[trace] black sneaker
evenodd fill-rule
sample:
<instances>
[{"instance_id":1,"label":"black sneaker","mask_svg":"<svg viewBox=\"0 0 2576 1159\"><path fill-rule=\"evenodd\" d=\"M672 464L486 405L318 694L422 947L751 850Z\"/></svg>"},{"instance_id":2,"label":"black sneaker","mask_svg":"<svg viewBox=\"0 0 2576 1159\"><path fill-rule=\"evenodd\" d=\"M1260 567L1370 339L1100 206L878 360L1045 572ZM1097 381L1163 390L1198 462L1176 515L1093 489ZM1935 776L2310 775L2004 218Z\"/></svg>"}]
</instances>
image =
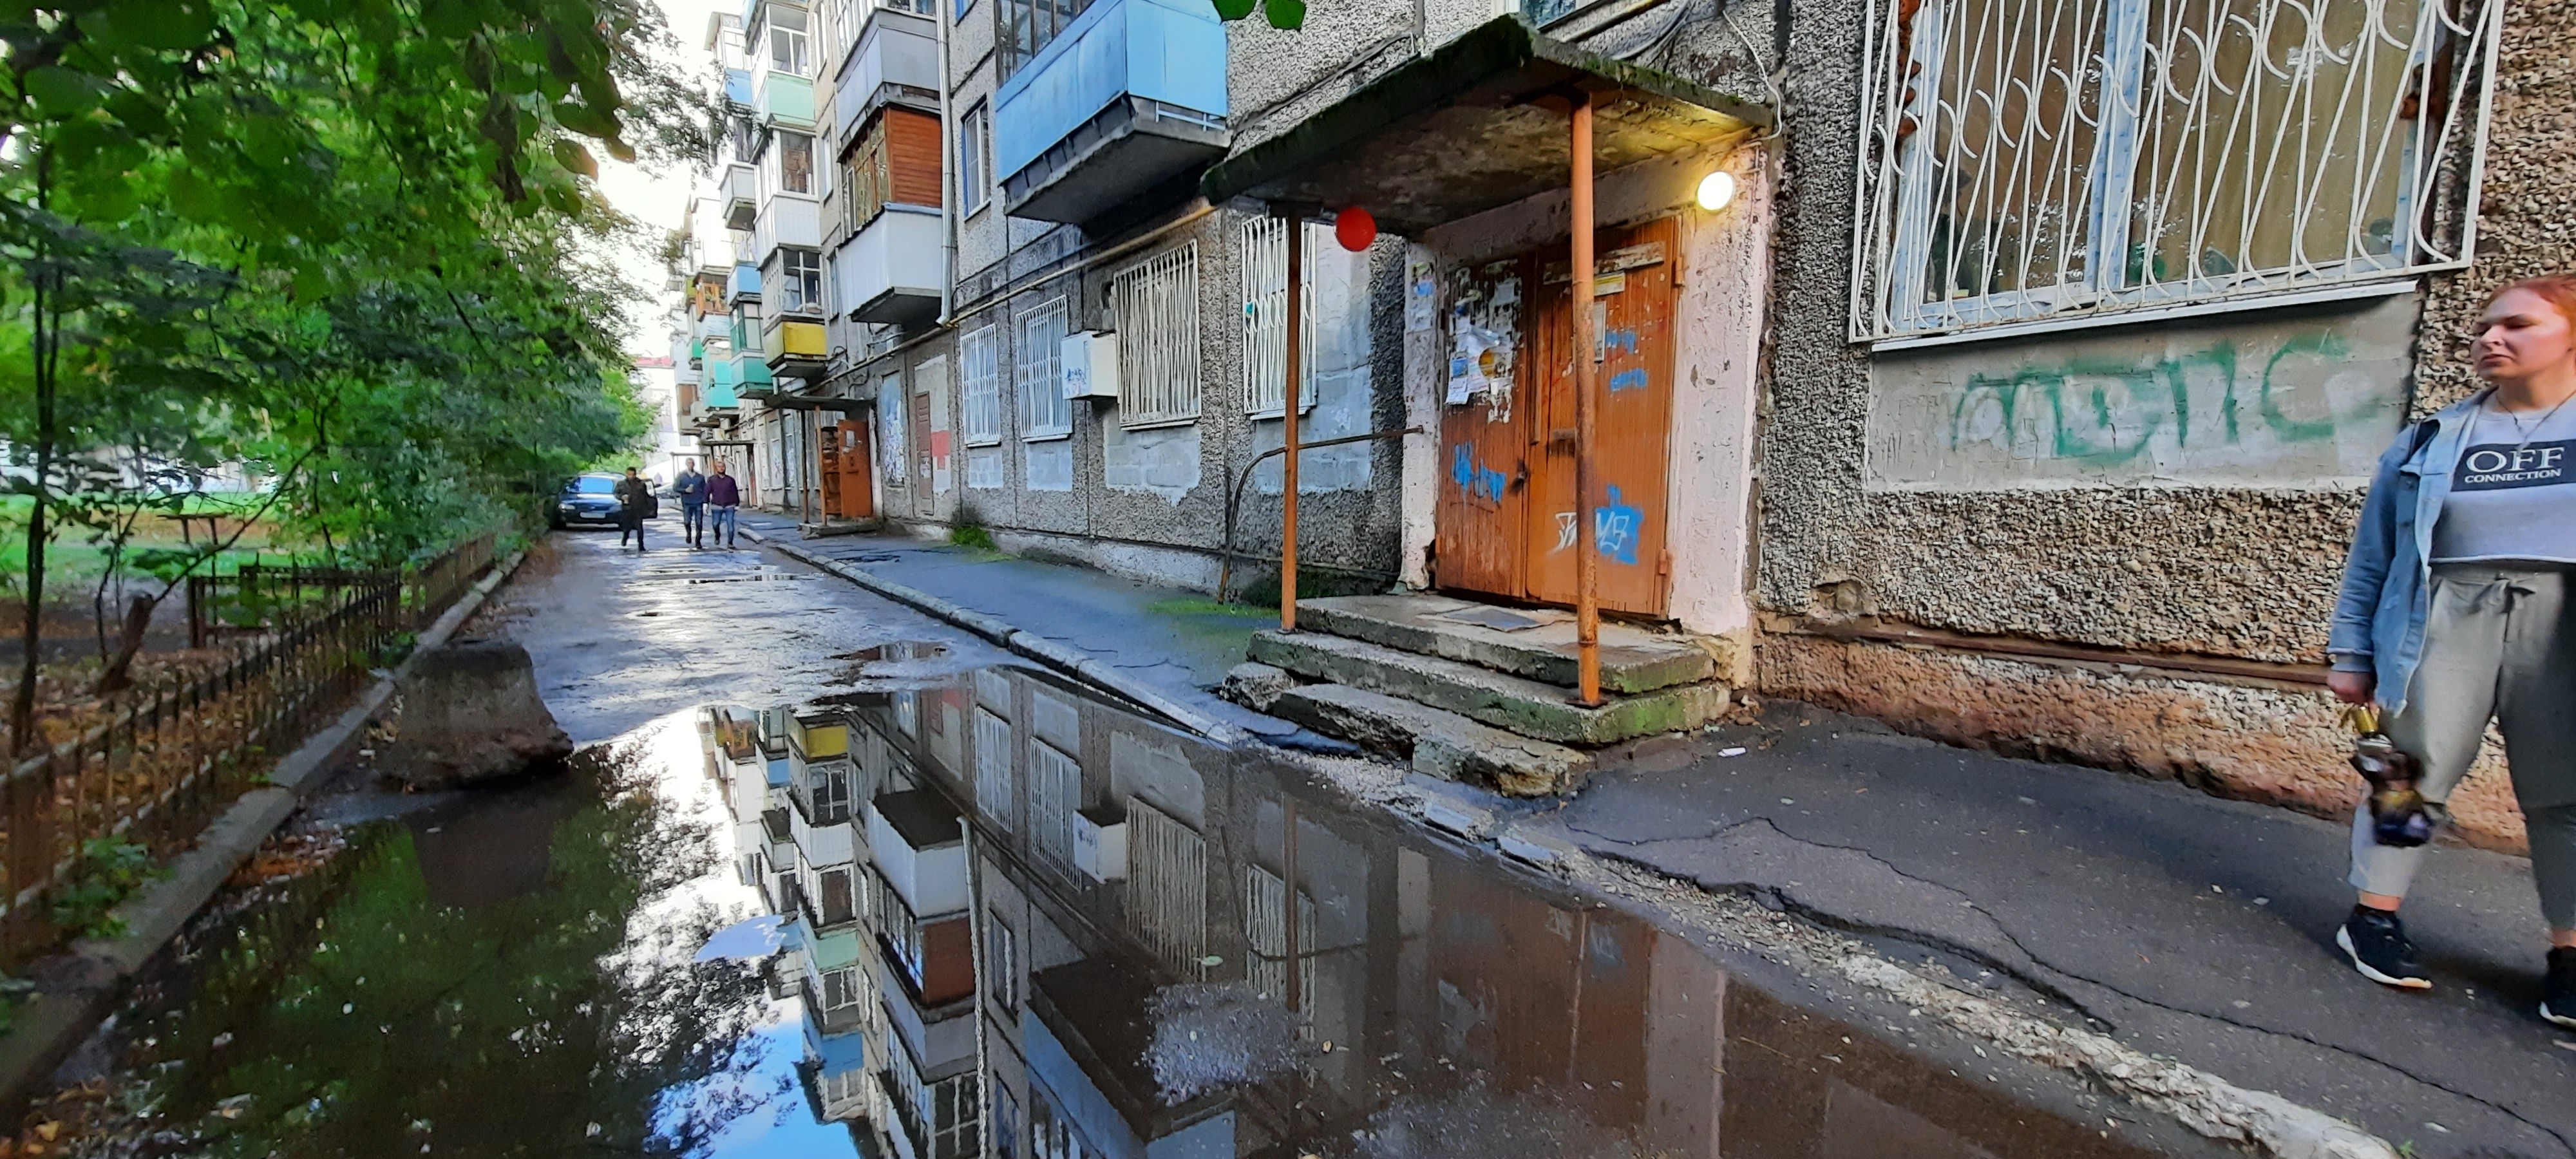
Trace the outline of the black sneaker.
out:
<instances>
[{"instance_id":1,"label":"black sneaker","mask_svg":"<svg viewBox=\"0 0 2576 1159\"><path fill-rule=\"evenodd\" d=\"M2374 982L2405 989L2430 989L2432 984L2416 961L2414 948L2405 936L2402 924L2394 913L2356 904L2352 914L2337 932L2336 944L2345 951L2357 971ZM2566 1002L2572 1011L2576 1011L2576 1002ZM2576 989L2570 989L2569 998L2576 998ZM2576 972L2571 972L2571 982L2576 982Z\"/></svg>"},{"instance_id":2,"label":"black sneaker","mask_svg":"<svg viewBox=\"0 0 2576 1159\"><path fill-rule=\"evenodd\" d=\"M2547 973L2540 1013L2545 1020L2563 1027L2576 1028L2576 948L2558 947L2550 950L2547 956Z\"/></svg>"}]
</instances>

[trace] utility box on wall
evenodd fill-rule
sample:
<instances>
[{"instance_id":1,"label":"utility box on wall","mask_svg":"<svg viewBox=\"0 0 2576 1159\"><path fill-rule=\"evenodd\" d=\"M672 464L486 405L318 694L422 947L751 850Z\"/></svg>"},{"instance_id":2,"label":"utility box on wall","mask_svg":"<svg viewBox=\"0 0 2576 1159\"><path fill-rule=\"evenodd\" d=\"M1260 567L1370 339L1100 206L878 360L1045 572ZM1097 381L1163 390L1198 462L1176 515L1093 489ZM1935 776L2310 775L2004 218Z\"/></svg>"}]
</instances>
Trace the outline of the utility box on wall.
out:
<instances>
[{"instance_id":1,"label":"utility box on wall","mask_svg":"<svg viewBox=\"0 0 2576 1159\"><path fill-rule=\"evenodd\" d=\"M1127 867L1127 829L1123 808L1105 805L1081 810L1076 815L1073 825L1074 861L1077 869L1098 882L1124 880Z\"/></svg>"},{"instance_id":2,"label":"utility box on wall","mask_svg":"<svg viewBox=\"0 0 2576 1159\"><path fill-rule=\"evenodd\" d=\"M1068 399L1115 399L1119 397L1117 350L1114 333L1093 331L1069 335L1060 342L1060 372L1064 397Z\"/></svg>"}]
</instances>

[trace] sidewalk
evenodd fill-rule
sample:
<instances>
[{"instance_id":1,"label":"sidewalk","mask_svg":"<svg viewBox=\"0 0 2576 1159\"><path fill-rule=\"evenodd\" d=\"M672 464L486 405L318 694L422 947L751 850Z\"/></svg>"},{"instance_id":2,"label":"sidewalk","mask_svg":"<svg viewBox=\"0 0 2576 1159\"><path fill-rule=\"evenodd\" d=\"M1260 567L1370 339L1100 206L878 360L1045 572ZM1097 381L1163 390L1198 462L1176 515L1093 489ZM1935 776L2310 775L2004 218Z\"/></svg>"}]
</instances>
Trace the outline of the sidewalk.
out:
<instances>
[{"instance_id":1,"label":"sidewalk","mask_svg":"<svg viewBox=\"0 0 2576 1159\"><path fill-rule=\"evenodd\" d=\"M924 592L1096 658L1130 679L1199 713L1258 735L1277 737L1297 732L1297 727L1221 699L1212 690L1230 668L1244 661L1247 641L1254 632L1277 625L1275 614L1217 603L1196 593L1156 587L1085 568L1039 562L899 535L854 535L801 540L792 518L744 510L738 518L743 529L764 542L857 567L873 576Z\"/></svg>"},{"instance_id":2,"label":"sidewalk","mask_svg":"<svg viewBox=\"0 0 2576 1159\"><path fill-rule=\"evenodd\" d=\"M1722 892L1741 893L1861 937L1902 961L1934 960L2068 1022L2084 1019L2130 1045L2342 1117L2423 1156L2576 1156L2576 1036L2538 1021L2541 925L2525 861L2479 850L2439 848L2408 907L2409 927L2438 983L2429 995L2389 992L2354 975L2330 940L2350 904L2344 826L2275 808L2216 799L2182 786L2101 770L2010 759L1895 734L1878 723L1782 702L1755 721L1608 750L1581 795L1567 803L1483 800L1501 821ZM799 541L787 519L746 515L745 528L1078 649L1196 709L1274 737L1291 726L1219 700L1210 691L1270 616L1222 609L1202 598L1093 572L885 535Z\"/></svg>"}]
</instances>

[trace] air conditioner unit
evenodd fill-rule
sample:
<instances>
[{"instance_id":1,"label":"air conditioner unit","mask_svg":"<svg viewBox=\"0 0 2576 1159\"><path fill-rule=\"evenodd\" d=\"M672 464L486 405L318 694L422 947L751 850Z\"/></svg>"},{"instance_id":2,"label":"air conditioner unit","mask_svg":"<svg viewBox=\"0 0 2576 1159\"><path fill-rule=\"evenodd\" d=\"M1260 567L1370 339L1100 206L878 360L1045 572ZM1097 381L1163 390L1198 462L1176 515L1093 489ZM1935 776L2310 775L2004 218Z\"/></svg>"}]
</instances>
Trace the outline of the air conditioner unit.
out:
<instances>
[{"instance_id":1,"label":"air conditioner unit","mask_svg":"<svg viewBox=\"0 0 2576 1159\"><path fill-rule=\"evenodd\" d=\"M1120 395L1115 333L1095 331L1071 334L1060 341L1060 368L1063 396L1068 399L1115 399Z\"/></svg>"},{"instance_id":2,"label":"air conditioner unit","mask_svg":"<svg viewBox=\"0 0 2576 1159\"><path fill-rule=\"evenodd\" d=\"M1097 882L1124 880L1127 872L1127 829L1124 810L1114 805L1102 805L1079 811L1074 819L1073 830L1074 861L1076 868Z\"/></svg>"}]
</instances>

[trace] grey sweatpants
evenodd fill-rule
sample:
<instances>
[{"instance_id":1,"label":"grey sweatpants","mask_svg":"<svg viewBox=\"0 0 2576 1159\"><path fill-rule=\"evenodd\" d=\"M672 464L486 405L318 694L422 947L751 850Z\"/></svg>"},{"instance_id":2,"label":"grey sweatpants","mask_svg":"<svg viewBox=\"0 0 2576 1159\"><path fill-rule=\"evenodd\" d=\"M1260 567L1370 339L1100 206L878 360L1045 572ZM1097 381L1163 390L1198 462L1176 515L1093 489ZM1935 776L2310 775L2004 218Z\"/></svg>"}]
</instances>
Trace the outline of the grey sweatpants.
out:
<instances>
[{"instance_id":1,"label":"grey sweatpants","mask_svg":"<svg viewBox=\"0 0 2576 1159\"><path fill-rule=\"evenodd\" d=\"M2402 710L2385 718L2382 726L2399 748L2423 762L2420 790L2429 801L2446 801L2477 755L2491 717L2503 735L2512 781L2523 813L2544 917L2555 929L2576 929L2576 626L2567 621L2576 608L2566 599L2569 573L2557 570L2477 564L2437 564L2435 568L2422 654ZM2355 811L2350 882L2362 891L2403 897L2425 856L2425 847L2397 848L2375 843L2366 799Z\"/></svg>"}]
</instances>

